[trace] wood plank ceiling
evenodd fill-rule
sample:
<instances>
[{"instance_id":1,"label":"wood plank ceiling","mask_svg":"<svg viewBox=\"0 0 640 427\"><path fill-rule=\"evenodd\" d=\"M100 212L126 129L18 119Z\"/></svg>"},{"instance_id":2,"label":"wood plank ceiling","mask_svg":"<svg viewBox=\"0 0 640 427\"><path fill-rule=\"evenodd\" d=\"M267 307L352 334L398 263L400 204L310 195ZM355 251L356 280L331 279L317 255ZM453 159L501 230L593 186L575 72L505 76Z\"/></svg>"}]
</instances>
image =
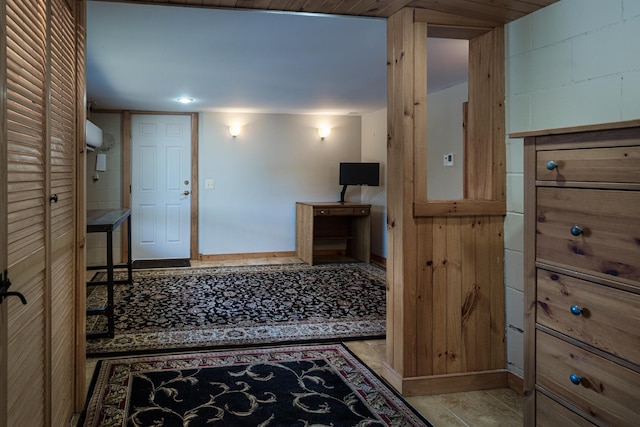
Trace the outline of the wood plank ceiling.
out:
<instances>
[{"instance_id":1,"label":"wood plank ceiling","mask_svg":"<svg viewBox=\"0 0 640 427\"><path fill-rule=\"evenodd\" d=\"M247 9L316 13L320 13L387 18L404 7L410 7L443 12L484 21L488 23L492 23L496 26L505 24L558 1L559 0L119 0L132 3L145 3L190 6Z\"/></svg>"}]
</instances>

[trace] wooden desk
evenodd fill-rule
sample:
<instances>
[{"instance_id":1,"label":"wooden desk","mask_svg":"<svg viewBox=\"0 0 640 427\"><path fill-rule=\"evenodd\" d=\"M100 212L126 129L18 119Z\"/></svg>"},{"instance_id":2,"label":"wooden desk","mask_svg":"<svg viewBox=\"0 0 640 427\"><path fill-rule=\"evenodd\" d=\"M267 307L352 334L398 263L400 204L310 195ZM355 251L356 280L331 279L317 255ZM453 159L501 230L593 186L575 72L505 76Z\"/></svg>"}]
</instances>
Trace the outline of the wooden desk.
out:
<instances>
[{"instance_id":1,"label":"wooden desk","mask_svg":"<svg viewBox=\"0 0 640 427\"><path fill-rule=\"evenodd\" d=\"M114 284L132 284L131 228L131 209L114 209L112 210L92 210L87 212L87 233L103 232L107 233L107 264L105 265L87 267L88 270L107 270L107 279L104 281L91 281L86 283L87 286L107 286L107 302L104 307L92 308L87 308L86 315L103 315L107 317L108 324L106 331L95 332L86 334L88 338L114 337L115 326L114 317ZM119 227L126 218L127 222L128 259L126 264L114 264L113 253L113 231ZM126 268L128 273L127 279L121 280L114 280L114 268Z\"/></svg>"},{"instance_id":2,"label":"wooden desk","mask_svg":"<svg viewBox=\"0 0 640 427\"><path fill-rule=\"evenodd\" d=\"M338 253L342 252L347 256L366 263L370 263L370 215L371 205L354 203L334 203L296 202L296 256L311 265L317 262L319 243L340 243L344 245L344 249L333 249Z\"/></svg>"}]
</instances>

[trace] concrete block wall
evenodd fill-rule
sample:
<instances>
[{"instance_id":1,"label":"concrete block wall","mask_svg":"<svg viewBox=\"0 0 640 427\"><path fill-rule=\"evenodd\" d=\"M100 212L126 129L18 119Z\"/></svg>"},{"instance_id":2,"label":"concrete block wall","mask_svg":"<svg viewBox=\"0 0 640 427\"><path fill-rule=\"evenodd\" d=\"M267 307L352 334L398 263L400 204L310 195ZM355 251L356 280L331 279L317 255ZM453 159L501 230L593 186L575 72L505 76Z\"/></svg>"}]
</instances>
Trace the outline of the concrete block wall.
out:
<instances>
[{"instance_id":1,"label":"concrete block wall","mask_svg":"<svg viewBox=\"0 0 640 427\"><path fill-rule=\"evenodd\" d=\"M640 14L640 0L563 0L511 23L506 27L506 77L507 133L531 130L556 128L636 119L640 118ZM522 336L523 314L523 140L507 138L507 216L505 222L505 278L506 288L508 365L513 373L523 376L523 341Z\"/></svg>"}]
</instances>

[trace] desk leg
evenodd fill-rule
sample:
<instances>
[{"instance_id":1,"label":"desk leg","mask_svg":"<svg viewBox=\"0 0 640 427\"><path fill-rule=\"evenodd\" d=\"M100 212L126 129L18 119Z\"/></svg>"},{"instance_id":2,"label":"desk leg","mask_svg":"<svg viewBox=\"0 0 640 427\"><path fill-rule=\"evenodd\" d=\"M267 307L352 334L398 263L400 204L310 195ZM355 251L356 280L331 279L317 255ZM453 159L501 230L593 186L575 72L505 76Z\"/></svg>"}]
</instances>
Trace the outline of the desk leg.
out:
<instances>
[{"instance_id":1,"label":"desk leg","mask_svg":"<svg viewBox=\"0 0 640 427\"><path fill-rule=\"evenodd\" d=\"M108 320L108 332L110 337L114 336L115 323L114 318L114 271L113 248L113 233L110 229L107 233L107 304L105 314Z\"/></svg>"}]
</instances>

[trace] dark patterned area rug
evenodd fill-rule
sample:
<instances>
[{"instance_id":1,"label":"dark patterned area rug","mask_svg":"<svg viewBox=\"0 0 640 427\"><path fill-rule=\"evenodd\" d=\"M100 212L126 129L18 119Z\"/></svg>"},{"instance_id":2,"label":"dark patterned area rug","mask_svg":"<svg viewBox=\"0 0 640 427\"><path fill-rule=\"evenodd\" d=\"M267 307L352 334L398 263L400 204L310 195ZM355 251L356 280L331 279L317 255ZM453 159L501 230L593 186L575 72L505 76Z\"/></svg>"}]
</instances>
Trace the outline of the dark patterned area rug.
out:
<instances>
[{"instance_id":1,"label":"dark patterned area rug","mask_svg":"<svg viewBox=\"0 0 640 427\"><path fill-rule=\"evenodd\" d=\"M266 349L250 349L181 355L154 356L100 361L94 377L85 413L84 427L165 426L367 426L432 426L405 402L343 346L339 344L313 346L285 347Z\"/></svg>"},{"instance_id":2,"label":"dark patterned area rug","mask_svg":"<svg viewBox=\"0 0 640 427\"><path fill-rule=\"evenodd\" d=\"M360 263L309 266L304 264L133 271L134 285L116 285L115 300L115 337L87 340L87 354L95 356L105 355L154 353L174 350L223 348L274 343L293 343L331 341L383 337L385 333L386 299L385 271L375 265ZM106 299L105 286L93 287L87 299L87 307L100 307ZM87 331L97 331L105 329L105 316L90 316L87 323Z\"/></svg>"}]
</instances>

